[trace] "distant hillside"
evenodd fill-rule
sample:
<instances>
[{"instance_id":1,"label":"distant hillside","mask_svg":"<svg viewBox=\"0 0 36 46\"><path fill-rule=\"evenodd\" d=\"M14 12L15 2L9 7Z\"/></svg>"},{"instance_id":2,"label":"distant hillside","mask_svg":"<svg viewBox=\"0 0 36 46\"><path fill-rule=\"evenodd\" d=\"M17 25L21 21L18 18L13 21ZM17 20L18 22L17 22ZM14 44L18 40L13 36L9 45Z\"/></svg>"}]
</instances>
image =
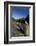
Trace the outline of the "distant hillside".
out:
<instances>
[{"instance_id":1,"label":"distant hillside","mask_svg":"<svg viewBox=\"0 0 36 46\"><path fill-rule=\"evenodd\" d=\"M12 20L17 22L24 23L25 23L26 20L29 25L29 15L25 18L16 19L12 17Z\"/></svg>"}]
</instances>

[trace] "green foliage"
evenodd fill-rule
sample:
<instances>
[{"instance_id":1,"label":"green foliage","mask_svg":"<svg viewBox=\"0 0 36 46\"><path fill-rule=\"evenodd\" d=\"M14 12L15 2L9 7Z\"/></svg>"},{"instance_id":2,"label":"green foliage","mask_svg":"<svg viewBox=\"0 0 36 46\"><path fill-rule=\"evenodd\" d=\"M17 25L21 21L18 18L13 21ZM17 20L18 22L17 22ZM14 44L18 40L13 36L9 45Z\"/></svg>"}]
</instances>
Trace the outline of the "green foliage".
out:
<instances>
[{"instance_id":1,"label":"green foliage","mask_svg":"<svg viewBox=\"0 0 36 46\"><path fill-rule=\"evenodd\" d=\"M25 23L25 19L23 18L16 20L16 22L23 23Z\"/></svg>"}]
</instances>

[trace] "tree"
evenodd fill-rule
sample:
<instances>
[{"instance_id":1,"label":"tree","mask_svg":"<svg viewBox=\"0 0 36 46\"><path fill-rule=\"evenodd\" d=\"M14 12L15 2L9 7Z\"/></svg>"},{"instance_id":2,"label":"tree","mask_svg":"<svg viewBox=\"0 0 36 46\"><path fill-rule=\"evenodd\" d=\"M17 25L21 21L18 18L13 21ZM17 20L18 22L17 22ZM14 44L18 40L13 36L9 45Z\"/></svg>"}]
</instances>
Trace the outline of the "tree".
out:
<instances>
[{"instance_id":1,"label":"tree","mask_svg":"<svg viewBox=\"0 0 36 46\"><path fill-rule=\"evenodd\" d=\"M29 25L29 15L28 15L25 20L26 20Z\"/></svg>"},{"instance_id":2,"label":"tree","mask_svg":"<svg viewBox=\"0 0 36 46\"><path fill-rule=\"evenodd\" d=\"M23 18L19 19L15 22L25 23L25 19Z\"/></svg>"}]
</instances>

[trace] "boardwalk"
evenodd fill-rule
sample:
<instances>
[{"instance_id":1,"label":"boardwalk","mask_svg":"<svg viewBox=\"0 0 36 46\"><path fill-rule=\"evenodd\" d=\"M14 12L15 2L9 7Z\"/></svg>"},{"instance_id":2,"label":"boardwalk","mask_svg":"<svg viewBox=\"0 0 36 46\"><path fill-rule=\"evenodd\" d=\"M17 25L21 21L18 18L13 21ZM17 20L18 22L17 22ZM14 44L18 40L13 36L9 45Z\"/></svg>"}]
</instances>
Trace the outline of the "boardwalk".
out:
<instances>
[{"instance_id":1,"label":"boardwalk","mask_svg":"<svg viewBox=\"0 0 36 46\"><path fill-rule=\"evenodd\" d=\"M27 24L22 24L18 23L17 25L17 22L12 20L10 24L11 24L11 28L10 32L11 36L10 37L14 36L12 37L19 36L28 36L29 34L29 27L28 29L29 25Z\"/></svg>"}]
</instances>

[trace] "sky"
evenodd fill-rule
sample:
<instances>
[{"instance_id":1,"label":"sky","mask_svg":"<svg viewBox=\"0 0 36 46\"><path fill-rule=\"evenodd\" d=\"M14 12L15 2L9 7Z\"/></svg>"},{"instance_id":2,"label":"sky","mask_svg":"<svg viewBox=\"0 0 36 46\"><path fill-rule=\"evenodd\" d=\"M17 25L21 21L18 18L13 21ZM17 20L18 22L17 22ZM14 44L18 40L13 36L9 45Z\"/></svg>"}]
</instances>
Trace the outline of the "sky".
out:
<instances>
[{"instance_id":1,"label":"sky","mask_svg":"<svg viewBox=\"0 0 36 46\"><path fill-rule=\"evenodd\" d=\"M28 16L29 12L29 8L27 7L14 7L12 8L11 9L11 14L13 18L18 19L23 17L26 18Z\"/></svg>"}]
</instances>

